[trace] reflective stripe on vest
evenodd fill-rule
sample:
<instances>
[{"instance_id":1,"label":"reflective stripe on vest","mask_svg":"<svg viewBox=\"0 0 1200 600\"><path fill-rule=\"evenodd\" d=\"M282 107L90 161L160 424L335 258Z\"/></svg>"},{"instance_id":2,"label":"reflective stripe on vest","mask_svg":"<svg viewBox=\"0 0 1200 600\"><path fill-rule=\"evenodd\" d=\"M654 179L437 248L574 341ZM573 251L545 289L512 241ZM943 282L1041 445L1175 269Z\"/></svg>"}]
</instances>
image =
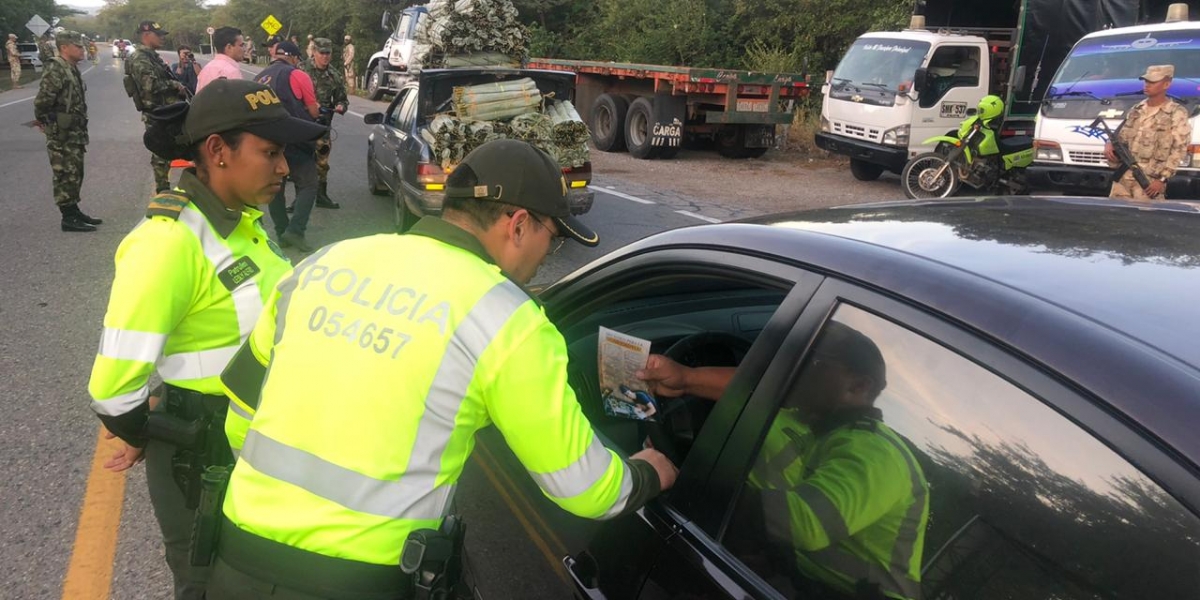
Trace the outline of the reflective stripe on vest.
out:
<instances>
[{"instance_id":1,"label":"reflective stripe on vest","mask_svg":"<svg viewBox=\"0 0 1200 600\"><path fill-rule=\"evenodd\" d=\"M528 295L512 282L506 280L497 284L479 299L453 333L424 401L425 411L420 420L408 464L399 480L391 481L377 479L342 467L310 453L273 440L252 428L248 433L240 458L261 474L286 482L357 512L399 519L439 519L446 516L455 485L436 486L443 455L454 430L456 417L472 380L477 360L519 307L530 301ZM286 307L302 268L279 287L278 319L281 324L286 318ZM282 338L282 324L275 331Z\"/></svg>"},{"instance_id":2,"label":"reflective stripe on vest","mask_svg":"<svg viewBox=\"0 0 1200 600\"><path fill-rule=\"evenodd\" d=\"M105 357L120 360L133 360L143 362L153 362L157 361L168 339L166 334L109 328L105 328L102 334L98 354Z\"/></svg>"},{"instance_id":3,"label":"reflective stripe on vest","mask_svg":"<svg viewBox=\"0 0 1200 600\"><path fill-rule=\"evenodd\" d=\"M551 473L538 473L529 471L530 475L547 494L556 498L570 498L586 492L607 472L612 460L618 460L600 441L597 437L593 436L592 442L582 456L574 463ZM631 476L626 465L622 464L624 470L622 476L622 489L615 506L607 512L606 516L618 514L624 507L632 490Z\"/></svg>"},{"instance_id":4,"label":"reflective stripe on vest","mask_svg":"<svg viewBox=\"0 0 1200 600\"><path fill-rule=\"evenodd\" d=\"M143 386L135 391L101 400L93 400L91 403L92 410L99 415L110 416L118 416L130 412L142 404L149 395L149 390L148 386Z\"/></svg>"}]
</instances>

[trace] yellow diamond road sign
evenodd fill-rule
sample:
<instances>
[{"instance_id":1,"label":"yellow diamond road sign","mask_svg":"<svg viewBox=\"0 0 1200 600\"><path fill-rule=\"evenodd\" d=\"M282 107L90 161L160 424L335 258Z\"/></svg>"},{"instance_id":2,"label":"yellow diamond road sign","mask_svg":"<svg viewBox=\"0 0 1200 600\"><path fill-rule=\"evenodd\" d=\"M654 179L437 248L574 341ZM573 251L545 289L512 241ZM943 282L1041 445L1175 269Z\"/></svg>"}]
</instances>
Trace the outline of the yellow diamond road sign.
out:
<instances>
[{"instance_id":1,"label":"yellow diamond road sign","mask_svg":"<svg viewBox=\"0 0 1200 600\"><path fill-rule=\"evenodd\" d=\"M281 29L282 25L273 15L268 15L260 25L269 35L274 35Z\"/></svg>"}]
</instances>

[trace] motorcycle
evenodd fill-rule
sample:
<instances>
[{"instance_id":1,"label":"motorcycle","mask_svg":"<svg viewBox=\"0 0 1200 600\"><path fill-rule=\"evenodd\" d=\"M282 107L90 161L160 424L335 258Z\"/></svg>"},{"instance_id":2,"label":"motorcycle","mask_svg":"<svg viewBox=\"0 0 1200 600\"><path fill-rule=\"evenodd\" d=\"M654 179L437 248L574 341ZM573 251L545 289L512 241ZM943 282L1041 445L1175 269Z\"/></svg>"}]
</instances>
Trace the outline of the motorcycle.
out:
<instances>
[{"instance_id":1,"label":"motorcycle","mask_svg":"<svg viewBox=\"0 0 1200 600\"><path fill-rule=\"evenodd\" d=\"M938 151L919 154L908 161L901 174L901 181L906 196L911 199L945 198L954 195L963 184L987 194L1000 193L1019 195L1028 194L1024 170L1032 163L1034 156L1032 138L1022 136L998 138L996 130L976 114L971 115L960 124L957 136L938 136L925 140L924 144L938 143Z\"/></svg>"}]
</instances>

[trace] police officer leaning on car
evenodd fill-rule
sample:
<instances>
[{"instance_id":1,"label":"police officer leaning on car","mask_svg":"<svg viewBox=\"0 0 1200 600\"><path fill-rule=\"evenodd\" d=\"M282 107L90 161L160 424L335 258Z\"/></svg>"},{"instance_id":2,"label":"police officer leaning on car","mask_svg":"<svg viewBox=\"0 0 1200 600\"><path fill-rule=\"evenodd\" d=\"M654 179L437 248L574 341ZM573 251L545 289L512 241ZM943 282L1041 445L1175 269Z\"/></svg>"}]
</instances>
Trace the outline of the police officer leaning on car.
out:
<instances>
[{"instance_id":1,"label":"police officer leaning on car","mask_svg":"<svg viewBox=\"0 0 1200 600\"><path fill-rule=\"evenodd\" d=\"M471 152L448 178L443 218L424 217L405 235L386 234L335 243L313 254L284 278L250 339L222 376L231 400L230 410L252 419L226 422L231 446L242 449L224 501L225 516L208 600L260 598L273 589L271 598L372 600L411 597L413 582L399 565L409 533L438 528L451 512L451 500L478 430L493 423L545 494L562 508L585 518L604 519L631 512L674 483L676 468L657 450L644 450L625 460L603 445L586 420L567 380L567 352L562 336L522 285L531 279L560 236L593 246L599 238L570 215L561 169L547 154L522 141L497 139Z\"/></svg>"}]
</instances>

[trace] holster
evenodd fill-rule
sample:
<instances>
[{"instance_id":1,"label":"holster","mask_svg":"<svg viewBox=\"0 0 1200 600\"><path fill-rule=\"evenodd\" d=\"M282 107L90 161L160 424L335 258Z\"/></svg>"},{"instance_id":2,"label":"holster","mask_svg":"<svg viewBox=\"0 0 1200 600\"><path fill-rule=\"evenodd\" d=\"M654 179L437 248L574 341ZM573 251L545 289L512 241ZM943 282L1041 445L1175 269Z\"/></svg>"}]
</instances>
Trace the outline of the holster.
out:
<instances>
[{"instance_id":1,"label":"holster","mask_svg":"<svg viewBox=\"0 0 1200 600\"><path fill-rule=\"evenodd\" d=\"M445 600L470 596L463 593L463 549L466 527L460 516L452 515L445 518L439 530L423 529L411 532L406 540L401 554L400 565L403 572L412 576L413 589L410 596L415 600Z\"/></svg>"},{"instance_id":2,"label":"holster","mask_svg":"<svg viewBox=\"0 0 1200 600\"><path fill-rule=\"evenodd\" d=\"M208 466L227 466L233 463L232 453L224 432L225 411L229 400L223 396L208 395L167 385L163 399L164 407L162 411L151 412L148 418L146 433L150 439L171 444L177 447L172 459L172 476L184 495L186 508L195 509L199 505L202 487L201 477Z\"/></svg>"},{"instance_id":3,"label":"holster","mask_svg":"<svg viewBox=\"0 0 1200 600\"><path fill-rule=\"evenodd\" d=\"M207 566L211 564L217 548L222 517L222 506L231 471L227 466L208 466L201 477L201 492L193 526L190 554L190 563L194 566Z\"/></svg>"}]
</instances>

